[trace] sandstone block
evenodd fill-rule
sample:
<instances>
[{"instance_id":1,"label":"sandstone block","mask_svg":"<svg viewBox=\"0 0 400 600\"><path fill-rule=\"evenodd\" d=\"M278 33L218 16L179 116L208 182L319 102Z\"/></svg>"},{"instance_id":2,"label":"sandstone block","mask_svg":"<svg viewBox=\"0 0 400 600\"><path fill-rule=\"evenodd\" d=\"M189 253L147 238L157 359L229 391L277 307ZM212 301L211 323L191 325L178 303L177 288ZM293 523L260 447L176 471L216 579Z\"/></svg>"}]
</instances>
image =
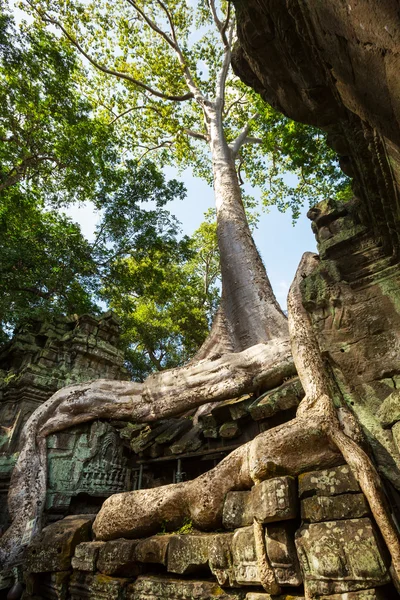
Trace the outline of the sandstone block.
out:
<instances>
[{"instance_id":1,"label":"sandstone block","mask_svg":"<svg viewBox=\"0 0 400 600\"><path fill-rule=\"evenodd\" d=\"M371 588L386 584L390 580L385 562L377 543L371 521L367 518L310 524L303 527L296 533L296 545L307 591L310 597L314 597L332 594L341 594L367 588Z\"/></svg>"},{"instance_id":2,"label":"sandstone block","mask_svg":"<svg viewBox=\"0 0 400 600\"><path fill-rule=\"evenodd\" d=\"M192 573L203 569L208 566L210 544L212 540L212 536L206 535L175 535L170 538L168 553L168 571L173 573L182 574Z\"/></svg>"},{"instance_id":3,"label":"sandstone block","mask_svg":"<svg viewBox=\"0 0 400 600\"><path fill-rule=\"evenodd\" d=\"M294 541L294 535L287 527L280 525L267 525L265 535L266 551L271 565L274 571L277 582L282 586L296 586L301 585L302 581L298 559Z\"/></svg>"},{"instance_id":4,"label":"sandstone block","mask_svg":"<svg viewBox=\"0 0 400 600\"><path fill-rule=\"evenodd\" d=\"M301 515L304 520L313 522L330 521L334 520L358 518L366 516L370 513L368 504L363 494L352 493L354 494L343 494L336 496L313 496L308 498L304 498L301 502Z\"/></svg>"},{"instance_id":5,"label":"sandstone block","mask_svg":"<svg viewBox=\"0 0 400 600\"><path fill-rule=\"evenodd\" d=\"M291 593L287 595L285 594L277 596L276 595L272 596L270 594L264 593L254 592L250 592L246 594L245 600L305 600L303 596L295 594L295 596Z\"/></svg>"},{"instance_id":6,"label":"sandstone block","mask_svg":"<svg viewBox=\"0 0 400 600\"><path fill-rule=\"evenodd\" d=\"M67 600L68 596L68 590L71 571L60 571L62 572L44 573L31 577L27 583L27 593L31 595L31 597L40 598L43 600Z\"/></svg>"},{"instance_id":7,"label":"sandstone block","mask_svg":"<svg viewBox=\"0 0 400 600\"><path fill-rule=\"evenodd\" d=\"M239 585L260 585L257 563L257 559L254 538L253 527L249 526L236 530L233 536L232 545L232 554L235 577L236 580Z\"/></svg>"},{"instance_id":8,"label":"sandstone block","mask_svg":"<svg viewBox=\"0 0 400 600\"><path fill-rule=\"evenodd\" d=\"M230 421L223 423L219 429L219 433L220 437L227 439L232 439L239 436L241 434L241 430L239 426L236 421Z\"/></svg>"},{"instance_id":9,"label":"sandstone block","mask_svg":"<svg viewBox=\"0 0 400 600\"><path fill-rule=\"evenodd\" d=\"M303 498L315 495L330 496L354 492L360 492L359 486L347 465L336 467L330 469L305 473L299 476L299 497Z\"/></svg>"},{"instance_id":10,"label":"sandstone block","mask_svg":"<svg viewBox=\"0 0 400 600\"><path fill-rule=\"evenodd\" d=\"M97 562L97 569L102 573L106 575L111 575L131 577L135 577L141 572L141 567L137 564L136 555L136 548L138 544L138 540L133 540L119 539L106 542L100 549Z\"/></svg>"},{"instance_id":11,"label":"sandstone block","mask_svg":"<svg viewBox=\"0 0 400 600\"><path fill-rule=\"evenodd\" d=\"M110 577L100 574L93 575L81 572L74 572L71 577L69 588L69 600L120 600L123 596L124 591L129 583L129 579Z\"/></svg>"},{"instance_id":12,"label":"sandstone block","mask_svg":"<svg viewBox=\"0 0 400 600\"><path fill-rule=\"evenodd\" d=\"M292 532L288 527L281 525L267 525L265 533L265 545L268 558L273 569L278 583L282 586L299 586L302 582L302 578L301 574ZM232 556L235 580L240 585L261 585L258 571L256 550L255 548L253 526L237 529L233 535L232 546Z\"/></svg>"},{"instance_id":13,"label":"sandstone block","mask_svg":"<svg viewBox=\"0 0 400 600\"><path fill-rule=\"evenodd\" d=\"M169 543L172 536L168 535L164 535L162 536L153 536L139 541L136 547L135 555L138 562L145 563L158 564L167 565L167 556Z\"/></svg>"},{"instance_id":14,"label":"sandstone block","mask_svg":"<svg viewBox=\"0 0 400 600\"><path fill-rule=\"evenodd\" d=\"M396 389L386 398L380 407L377 413L377 416L381 423L383 427L388 428L400 420L400 389Z\"/></svg>"},{"instance_id":15,"label":"sandstone block","mask_svg":"<svg viewBox=\"0 0 400 600\"><path fill-rule=\"evenodd\" d=\"M213 536L209 551L209 566L211 571L220 585L224 586L229 585L235 587L236 583L232 555L232 549L233 533L226 534L217 534Z\"/></svg>"},{"instance_id":16,"label":"sandstone block","mask_svg":"<svg viewBox=\"0 0 400 600\"><path fill-rule=\"evenodd\" d=\"M253 486L251 493L251 501L253 509L253 515L259 522L266 523L290 519L295 518L297 514L297 503L296 486L294 478L286 476L266 480L257 485Z\"/></svg>"},{"instance_id":17,"label":"sandstone block","mask_svg":"<svg viewBox=\"0 0 400 600\"><path fill-rule=\"evenodd\" d=\"M76 547L74 556L71 562L73 569L89 572L96 572L96 564L99 553L100 548L104 546L105 542L96 541L94 542L84 542L80 544Z\"/></svg>"},{"instance_id":18,"label":"sandstone block","mask_svg":"<svg viewBox=\"0 0 400 600\"><path fill-rule=\"evenodd\" d=\"M224 505L222 521L225 528L232 529L249 526L253 521L253 509L251 499L251 491L234 491L227 494Z\"/></svg>"},{"instance_id":19,"label":"sandstone block","mask_svg":"<svg viewBox=\"0 0 400 600\"><path fill-rule=\"evenodd\" d=\"M385 595L378 589L371 589L367 590L363 590L358 592L351 592L343 594L337 594L326 596L321 597L320 600L386 600Z\"/></svg>"},{"instance_id":20,"label":"sandstone block","mask_svg":"<svg viewBox=\"0 0 400 600\"><path fill-rule=\"evenodd\" d=\"M393 438L399 452L400 454L400 422L394 425L392 429Z\"/></svg>"},{"instance_id":21,"label":"sandstone block","mask_svg":"<svg viewBox=\"0 0 400 600\"><path fill-rule=\"evenodd\" d=\"M82 542L90 540L91 534L91 525L94 517L90 515L72 515L63 519L44 528L40 534L34 538L33 542L28 546L26 565L26 570L32 573L65 571L69 570L71 566L71 559L74 554L76 546Z\"/></svg>"},{"instance_id":22,"label":"sandstone block","mask_svg":"<svg viewBox=\"0 0 400 600\"><path fill-rule=\"evenodd\" d=\"M254 401L249 408L249 412L254 420L259 420L272 417L277 412L297 407L304 394L300 381L297 379L287 382L275 390L266 392Z\"/></svg>"},{"instance_id":23,"label":"sandstone block","mask_svg":"<svg viewBox=\"0 0 400 600\"><path fill-rule=\"evenodd\" d=\"M206 581L186 580L152 576L140 576L135 583L129 585L127 589L126 600L209 600L216 598L219 600L244 600L246 594L240 590L231 591L223 590L217 583Z\"/></svg>"}]
</instances>

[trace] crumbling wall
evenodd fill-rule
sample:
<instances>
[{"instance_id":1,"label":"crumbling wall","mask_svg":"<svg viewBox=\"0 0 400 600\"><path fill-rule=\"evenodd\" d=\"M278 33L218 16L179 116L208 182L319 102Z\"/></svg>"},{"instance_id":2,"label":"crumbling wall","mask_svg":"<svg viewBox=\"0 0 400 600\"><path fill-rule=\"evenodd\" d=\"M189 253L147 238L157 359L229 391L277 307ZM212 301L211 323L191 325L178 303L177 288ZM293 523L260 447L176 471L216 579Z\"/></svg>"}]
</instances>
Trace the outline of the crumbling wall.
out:
<instances>
[{"instance_id":1,"label":"crumbling wall","mask_svg":"<svg viewBox=\"0 0 400 600\"><path fill-rule=\"evenodd\" d=\"M123 363L123 352L118 348L119 334L119 325L111 313L98 318L87 315L70 318L55 318L50 322L30 321L20 327L10 342L1 349L0 362L0 528L7 524L6 498L11 472L17 457L20 436L23 426L34 410L57 390L69 384L102 377L110 379L128 379ZM119 437L110 425L102 424L92 424L49 437L49 479L48 510L56 515L63 516L68 512L71 499L81 492L92 493L102 499L116 491L127 489L124 479L127 475ZM113 460L117 462L122 470L114 485L104 478L102 485L88 474L90 470L88 465L97 460L108 434L109 440L115 439ZM74 466L75 477L65 467L67 460ZM85 477L85 484L80 480Z\"/></svg>"}]
</instances>

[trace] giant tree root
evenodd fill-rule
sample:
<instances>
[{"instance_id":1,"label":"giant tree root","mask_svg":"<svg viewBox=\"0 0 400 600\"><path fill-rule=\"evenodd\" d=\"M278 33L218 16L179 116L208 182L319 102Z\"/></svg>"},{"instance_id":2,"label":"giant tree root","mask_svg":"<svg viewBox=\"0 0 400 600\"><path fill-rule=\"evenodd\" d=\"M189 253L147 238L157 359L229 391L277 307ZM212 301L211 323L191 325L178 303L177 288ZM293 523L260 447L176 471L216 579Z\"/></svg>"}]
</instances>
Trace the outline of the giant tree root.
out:
<instances>
[{"instance_id":1,"label":"giant tree root","mask_svg":"<svg viewBox=\"0 0 400 600\"><path fill-rule=\"evenodd\" d=\"M385 496L380 478L371 460L355 440L343 431L332 397L332 386L319 349L310 318L302 303L301 292L301 280L311 274L317 265L318 257L311 253L305 253L301 261L289 292L288 301L289 327L294 361L306 395L299 407L297 414L314 419L318 422L318 426L337 447L354 475L368 501L372 513L385 541L392 558L392 573L397 586L400 579L400 542L399 533L393 521Z\"/></svg>"},{"instance_id":2,"label":"giant tree root","mask_svg":"<svg viewBox=\"0 0 400 600\"><path fill-rule=\"evenodd\" d=\"M241 446L231 453L213 469L191 481L154 488L116 494L106 500L96 518L93 529L97 539L108 540L123 537L134 538L152 534L164 528L175 529L184 523L185 518L191 519L194 525L200 529L213 529L221 527L223 505L227 492L234 490L247 490L256 482L278 474L297 475L306 470L325 468L340 463L340 454L334 446L330 444L325 434L317 427L310 428L310 423L308 419L299 418L262 433L253 440Z\"/></svg>"},{"instance_id":3,"label":"giant tree root","mask_svg":"<svg viewBox=\"0 0 400 600\"><path fill-rule=\"evenodd\" d=\"M169 520L175 525L181 523L185 517L190 517L196 526L207 530L220 525L224 499L227 491L245 489L266 478L283 473L295 475L304 471L325 466L340 452L358 481L370 505L371 511L384 538L392 558L392 569L395 579L399 579L400 567L400 540L386 503L379 475L370 459L357 442L358 431L352 431L353 418L348 418L347 429L343 428L331 397L331 382L324 365L309 317L302 304L300 286L302 278L310 274L316 265L316 256L308 253L303 257L290 291L288 300L289 318L293 357L306 394L298 409L296 419L263 433L228 456L214 469L192 481L175 485L112 496L104 504L94 523L94 532L99 539L110 539L118 537L134 537L152 533Z\"/></svg>"},{"instance_id":4,"label":"giant tree root","mask_svg":"<svg viewBox=\"0 0 400 600\"><path fill-rule=\"evenodd\" d=\"M259 344L241 352L198 361L181 368L159 373L148 378L143 384L102 380L69 386L60 390L34 412L26 424L21 437L21 452L12 475L8 501L12 524L0 540L0 565L11 563L21 549L21 543L28 521L36 518L36 529L40 530L42 513L46 496L47 464L46 436L72 426L99 418L150 422L165 417L179 414L208 402L224 400L262 387L269 388L277 386L287 377L293 375L295 371L287 338L272 340L267 344Z\"/></svg>"}]
</instances>

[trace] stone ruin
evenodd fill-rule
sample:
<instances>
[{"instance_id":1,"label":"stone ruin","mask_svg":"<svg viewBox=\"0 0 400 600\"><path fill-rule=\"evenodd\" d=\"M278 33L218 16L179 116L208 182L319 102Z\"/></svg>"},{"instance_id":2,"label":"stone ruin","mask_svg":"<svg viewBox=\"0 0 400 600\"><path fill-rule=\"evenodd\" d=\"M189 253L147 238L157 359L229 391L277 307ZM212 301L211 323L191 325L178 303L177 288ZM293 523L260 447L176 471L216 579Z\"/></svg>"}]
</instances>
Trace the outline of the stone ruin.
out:
<instances>
[{"instance_id":1,"label":"stone ruin","mask_svg":"<svg viewBox=\"0 0 400 600\"><path fill-rule=\"evenodd\" d=\"M123 365L123 353L117 346L119 339L119 325L113 314L107 314L98 319L88 315L70 318L54 318L52 322L29 321L19 328L10 342L0 350L0 528L5 529L8 524L7 504L6 499L9 482L19 448L19 439L23 426L36 407L47 400L54 392L68 384L104 377L111 379L127 379L128 375ZM90 505L90 498L98 504L115 491L126 490L128 471L119 438L111 424L98 422L72 429L67 432L49 437L49 489L47 505L48 519L59 518L68 514L72 504L77 503L80 494L86 495L86 503ZM111 464L116 472L108 473ZM107 477L103 476L107 464Z\"/></svg>"},{"instance_id":2,"label":"stone ruin","mask_svg":"<svg viewBox=\"0 0 400 600\"><path fill-rule=\"evenodd\" d=\"M191 413L151 424L95 422L49 437L49 487L46 513L49 525L27 547L24 564L3 575L3 588L10 587L16 576L24 582L23 599L207 600L212 598L254 600L317 598L321 600L384 600L399 597L390 573L388 552L357 483L339 453L332 453L332 461L311 472L292 473L289 464L277 466L272 476L251 488L231 491L226 496L219 530L197 531L189 520L178 529L171 520L145 539L94 540L91 526L100 501L116 491L148 488L194 478L216 465L225 455L263 431L292 419L304 392L294 373L283 385L219 403L195 420ZM239 40L233 61L237 73L272 105L294 119L323 128L329 134L328 141L338 153L343 170L353 178L354 200L343 204L328 199L309 211L321 258L318 270L302 282L303 303L310 315L321 351L342 397L363 428L365 449L377 465L395 519L400 522L400 139L400 14L397 0L247 0L236 0ZM21 404L8 410L7 433L11 453L18 449L10 441L32 407L73 377L73 367L67 367L58 383L49 374L48 365L36 357L26 369L30 383L24 386L7 377L2 397L10 386L8 405ZM76 364L66 354L84 357L88 377L121 378L122 356L110 346L91 357L92 347L77 339L63 354L64 365ZM262 588L262 556L265 552L282 592L273 597ZM44 393L34 373L45 371L52 386ZM22 408L24 397L30 408Z\"/></svg>"}]
</instances>

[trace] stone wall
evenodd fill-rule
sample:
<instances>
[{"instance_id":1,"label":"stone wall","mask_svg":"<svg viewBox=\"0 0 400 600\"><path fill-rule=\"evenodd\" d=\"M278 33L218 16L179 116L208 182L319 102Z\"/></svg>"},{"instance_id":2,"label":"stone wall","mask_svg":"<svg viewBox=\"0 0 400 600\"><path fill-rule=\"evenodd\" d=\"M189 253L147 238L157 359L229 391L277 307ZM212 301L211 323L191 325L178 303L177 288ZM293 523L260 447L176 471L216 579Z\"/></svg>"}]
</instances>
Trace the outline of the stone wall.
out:
<instances>
[{"instance_id":1,"label":"stone wall","mask_svg":"<svg viewBox=\"0 0 400 600\"><path fill-rule=\"evenodd\" d=\"M67 518L45 528L29 547L25 565L25 600L82 599L154 600L225 599L268 600L272 597L263 590L260 577L260 554L253 523L255 519L261 528L263 549L281 589L280 599L313 598L336 600L373 600L395 598L388 570L388 558L370 514L368 505L348 467L344 465L331 469L302 474L298 479L286 476L272 478L254 486L251 490L231 492L226 497L221 531L208 533L195 531L188 522L178 531L135 540L120 539L106 542L92 541L90 531L92 517L83 515Z\"/></svg>"},{"instance_id":2,"label":"stone wall","mask_svg":"<svg viewBox=\"0 0 400 600\"><path fill-rule=\"evenodd\" d=\"M20 435L24 424L36 407L48 399L54 392L68 384L102 377L110 379L128 379L123 364L123 352L118 349L119 333L118 323L111 313L98 319L87 315L71 318L55 318L49 323L30 321L19 328L10 342L0 350L0 528L7 524L6 498L11 472L16 460ZM104 498L114 492L125 490L124 479L126 473L119 436L110 425L97 423L90 426L85 426L49 437L49 484L48 507L50 512L63 516L68 512L71 499L82 491ZM121 465L114 483L105 479L101 487L90 466L98 463L101 470L104 466L104 458L110 454L109 467L116 462ZM67 473L66 465L69 461L74 467L74 475ZM113 451L101 449L107 439L108 449L112 438Z\"/></svg>"}]
</instances>

